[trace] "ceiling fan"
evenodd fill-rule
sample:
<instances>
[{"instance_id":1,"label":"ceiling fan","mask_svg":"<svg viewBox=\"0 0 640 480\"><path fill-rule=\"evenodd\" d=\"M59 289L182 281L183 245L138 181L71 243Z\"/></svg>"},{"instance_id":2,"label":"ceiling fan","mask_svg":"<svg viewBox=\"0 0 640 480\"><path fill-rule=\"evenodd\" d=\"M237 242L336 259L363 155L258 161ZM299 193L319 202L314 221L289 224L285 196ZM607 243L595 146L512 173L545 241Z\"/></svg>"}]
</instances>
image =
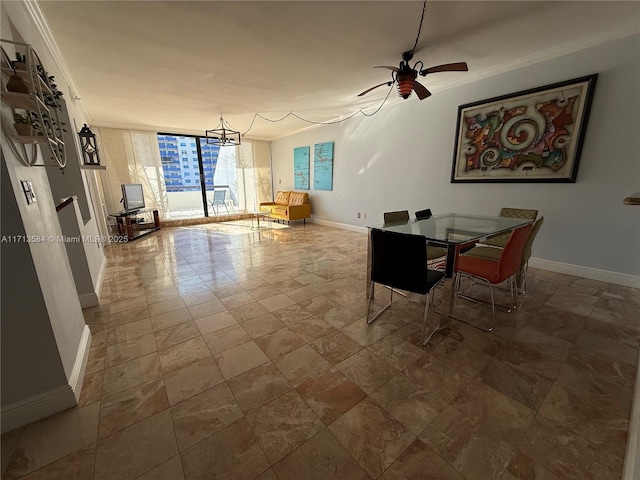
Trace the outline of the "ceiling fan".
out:
<instances>
[{"instance_id":1,"label":"ceiling fan","mask_svg":"<svg viewBox=\"0 0 640 480\"><path fill-rule=\"evenodd\" d=\"M430 96L431 92L423 85L416 80L418 74L422 76L432 73L454 71L469 71L466 62L449 63L423 69L424 65L422 61L416 62L412 68L409 63L411 61L420 36L421 29L426 7L426 0L424 0L421 20L416 39L412 49L403 53L399 67L389 66L377 66L372 68L385 68L391 70L391 80L372 87L362 92L357 96L362 96L383 85L391 86L396 83L400 96L405 99L409 98L413 90L421 101Z\"/></svg>"},{"instance_id":2,"label":"ceiling fan","mask_svg":"<svg viewBox=\"0 0 640 480\"><path fill-rule=\"evenodd\" d=\"M431 92L423 85L416 80L418 75L425 76L431 73L454 71L469 71L466 62L449 63L423 69L423 63L420 61L416 62L412 68L409 63L413 57L413 51L407 51L402 54L402 60L398 67L390 66L377 66L372 68L385 68L392 71L391 75L392 79L370 88L357 95L362 96L383 85L391 86L393 83L397 83L398 92L402 98L407 99L414 90L420 101L430 96ZM420 69L416 68L420 65Z\"/></svg>"}]
</instances>

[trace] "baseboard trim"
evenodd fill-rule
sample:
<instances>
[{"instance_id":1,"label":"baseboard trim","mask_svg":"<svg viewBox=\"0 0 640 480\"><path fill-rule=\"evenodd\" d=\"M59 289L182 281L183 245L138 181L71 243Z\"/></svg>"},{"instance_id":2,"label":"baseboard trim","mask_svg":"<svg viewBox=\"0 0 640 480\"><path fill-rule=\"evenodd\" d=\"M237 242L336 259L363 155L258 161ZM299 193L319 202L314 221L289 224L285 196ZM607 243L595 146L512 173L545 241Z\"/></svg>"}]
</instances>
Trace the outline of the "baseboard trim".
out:
<instances>
[{"instance_id":1,"label":"baseboard trim","mask_svg":"<svg viewBox=\"0 0 640 480\"><path fill-rule=\"evenodd\" d=\"M640 288L640 276L633 275L609 271L588 267L541 259L532 257L529 261L529 265L536 268L590 279L625 286L636 288Z\"/></svg>"},{"instance_id":2,"label":"baseboard trim","mask_svg":"<svg viewBox=\"0 0 640 480\"><path fill-rule=\"evenodd\" d=\"M91 344L91 335L89 327L85 325L79 344L75 362L67 384L33 396L26 399L7 406L3 406L0 418L2 434L77 405L82 388Z\"/></svg>"},{"instance_id":3,"label":"baseboard trim","mask_svg":"<svg viewBox=\"0 0 640 480\"><path fill-rule=\"evenodd\" d=\"M313 223L326 226L357 232L366 234L368 232L368 228L364 226L360 226L341 223L312 217L310 220L312 224Z\"/></svg>"},{"instance_id":4,"label":"baseboard trim","mask_svg":"<svg viewBox=\"0 0 640 480\"><path fill-rule=\"evenodd\" d=\"M80 303L82 309L86 308L96 306L100 304L100 294L104 278L106 271L106 263L107 265L106 257L103 257L97 277L95 284L96 284L94 291L86 294L82 294L78 296Z\"/></svg>"},{"instance_id":5,"label":"baseboard trim","mask_svg":"<svg viewBox=\"0 0 640 480\"><path fill-rule=\"evenodd\" d=\"M640 276L603 270L594 268L570 264L532 257L529 261L529 265L532 267L564 274L625 286L636 288L640 288ZM368 228L364 226L358 226L320 219L311 217L312 223L363 233L368 233Z\"/></svg>"},{"instance_id":6,"label":"baseboard trim","mask_svg":"<svg viewBox=\"0 0 640 480\"><path fill-rule=\"evenodd\" d=\"M2 434L74 406L78 404L70 385L64 385L54 389L35 395L25 400L3 407L1 415L1 432Z\"/></svg>"},{"instance_id":7,"label":"baseboard trim","mask_svg":"<svg viewBox=\"0 0 640 480\"><path fill-rule=\"evenodd\" d=\"M68 381L71 388L74 394L76 401L78 401L81 393L85 373L88 360L91 343L92 338L89 327L85 324L82 334L73 368Z\"/></svg>"},{"instance_id":8,"label":"baseboard trim","mask_svg":"<svg viewBox=\"0 0 640 480\"><path fill-rule=\"evenodd\" d=\"M96 284L95 291L97 297L98 305L99 305L101 299L100 296L102 289L103 284L106 273L107 261L106 256L103 255L102 260L98 274L95 284Z\"/></svg>"},{"instance_id":9,"label":"baseboard trim","mask_svg":"<svg viewBox=\"0 0 640 480\"><path fill-rule=\"evenodd\" d=\"M99 298L97 292L91 292L93 293L78 295L79 301L82 309L90 307L99 305Z\"/></svg>"},{"instance_id":10,"label":"baseboard trim","mask_svg":"<svg viewBox=\"0 0 640 480\"><path fill-rule=\"evenodd\" d=\"M640 475L640 454L639 450L640 446L640 401L638 397L640 396L640 368L637 368L632 407L628 433L626 455L625 455L622 480L637 480ZM637 365L640 365L640 351L639 356Z\"/></svg>"}]
</instances>

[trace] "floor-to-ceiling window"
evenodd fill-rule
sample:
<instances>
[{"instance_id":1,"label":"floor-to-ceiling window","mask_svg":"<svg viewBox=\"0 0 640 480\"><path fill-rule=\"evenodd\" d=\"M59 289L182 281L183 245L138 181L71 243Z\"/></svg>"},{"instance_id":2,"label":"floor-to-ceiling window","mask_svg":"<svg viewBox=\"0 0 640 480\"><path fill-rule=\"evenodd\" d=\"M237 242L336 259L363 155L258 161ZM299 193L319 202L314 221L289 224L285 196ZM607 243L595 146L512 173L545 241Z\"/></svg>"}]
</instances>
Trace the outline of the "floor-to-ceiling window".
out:
<instances>
[{"instance_id":1,"label":"floor-to-ceiling window","mask_svg":"<svg viewBox=\"0 0 640 480\"><path fill-rule=\"evenodd\" d=\"M180 219L248 212L256 210L260 202L271 200L270 142L243 140L241 145L233 147L220 147L208 144L204 137L164 133L145 132L102 128L100 134L107 171L101 176L108 214L120 211L120 183L142 183L148 208L158 208L161 220ZM214 201L214 191L225 192L222 203Z\"/></svg>"}]
</instances>

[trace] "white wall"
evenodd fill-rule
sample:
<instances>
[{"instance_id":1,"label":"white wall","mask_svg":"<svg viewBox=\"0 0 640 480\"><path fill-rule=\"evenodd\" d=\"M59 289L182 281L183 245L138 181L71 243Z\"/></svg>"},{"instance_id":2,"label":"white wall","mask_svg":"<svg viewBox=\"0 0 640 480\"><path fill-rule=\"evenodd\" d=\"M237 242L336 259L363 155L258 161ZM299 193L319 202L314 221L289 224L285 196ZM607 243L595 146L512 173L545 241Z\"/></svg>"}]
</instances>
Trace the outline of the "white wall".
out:
<instances>
[{"instance_id":1,"label":"white wall","mask_svg":"<svg viewBox=\"0 0 640 480\"><path fill-rule=\"evenodd\" d=\"M51 179L45 167L28 167L22 164L8 146L11 141L2 130L2 197L2 235L26 235L33 239L28 243L23 239L19 245L2 244L2 428L3 432L74 405L80 392L91 336L85 323L64 243L57 240L62 234L55 207L59 199L52 194ZM51 75L55 75L60 88L69 99L70 93L26 4L22 2L6 2L1 6L2 38L31 43ZM38 203L27 204L20 180L31 180ZM105 260L102 250L95 248L87 260L95 277L96 266ZM98 235L95 221L89 219L81 229L85 235ZM11 127L11 110L2 104L2 123ZM86 196L81 176L77 176L78 180L74 188Z\"/></svg>"},{"instance_id":2,"label":"white wall","mask_svg":"<svg viewBox=\"0 0 640 480\"><path fill-rule=\"evenodd\" d=\"M640 35L633 35L606 44L549 60L463 86L439 92L422 102L414 98L383 110L373 117L358 117L336 125L322 127L272 142L274 190L293 189L293 148L334 140L334 191L310 191L313 218L359 226L381 223L383 211L406 209L412 212L429 207L436 213L459 212L493 215L503 206L538 209L545 221L534 246L533 255L540 263L596 276L599 271L602 279L640 286L640 208L622 205L623 198L640 190ZM599 73L576 184L527 183L505 184L450 184L458 105L463 104L587 75ZM356 219L356 212L366 213L367 218Z\"/></svg>"}]
</instances>

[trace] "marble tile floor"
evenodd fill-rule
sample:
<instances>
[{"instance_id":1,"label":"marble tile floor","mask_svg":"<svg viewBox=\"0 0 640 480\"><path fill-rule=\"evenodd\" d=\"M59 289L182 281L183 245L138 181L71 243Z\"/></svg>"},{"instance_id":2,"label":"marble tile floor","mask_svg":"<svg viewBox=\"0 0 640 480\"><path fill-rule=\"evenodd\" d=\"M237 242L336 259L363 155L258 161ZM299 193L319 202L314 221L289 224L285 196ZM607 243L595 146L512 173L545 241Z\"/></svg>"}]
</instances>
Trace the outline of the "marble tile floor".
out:
<instances>
[{"instance_id":1,"label":"marble tile floor","mask_svg":"<svg viewBox=\"0 0 640 480\"><path fill-rule=\"evenodd\" d=\"M83 311L92 333L92 344L79 406L2 435L2 479L173 480L217 479L302 480L400 479L599 480L621 478L640 340L640 294L638 290L530 268L528 291L518 312L498 315L495 331L486 333L454 321L425 348L420 345L422 299L409 297L401 299L371 327L365 324L366 235L312 224L295 224L290 228L230 235L206 225L164 229L137 241L107 247L108 265L100 306ZM489 322L489 310L462 302L456 313L478 323ZM377 303L386 300L387 291L379 291Z\"/></svg>"}]
</instances>

